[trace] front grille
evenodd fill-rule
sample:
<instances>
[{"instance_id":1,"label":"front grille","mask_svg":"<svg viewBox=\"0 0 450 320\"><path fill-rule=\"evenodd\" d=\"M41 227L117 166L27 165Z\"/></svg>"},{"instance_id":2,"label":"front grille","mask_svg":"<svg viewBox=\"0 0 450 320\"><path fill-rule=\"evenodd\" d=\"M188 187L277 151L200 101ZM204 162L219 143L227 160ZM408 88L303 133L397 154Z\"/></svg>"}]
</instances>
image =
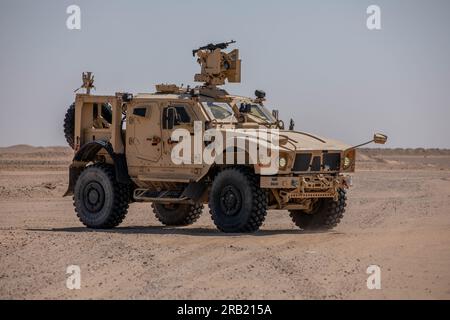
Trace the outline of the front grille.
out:
<instances>
[{"instance_id":1,"label":"front grille","mask_svg":"<svg viewBox=\"0 0 450 320\"><path fill-rule=\"evenodd\" d=\"M313 159L313 160L310 167L310 171L320 171L321 169L321 160L320 156L315 156Z\"/></svg>"},{"instance_id":2,"label":"front grille","mask_svg":"<svg viewBox=\"0 0 450 320\"><path fill-rule=\"evenodd\" d=\"M340 157L341 159L340 153L324 153L323 156L323 168L326 170L334 171L338 171L340 168Z\"/></svg>"},{"instance_id":3,"label":"front grille","mask_svg":"<svg viewBox=\"0 0 450 320\"><path fill-rule=\"evenodd\" d=\"M341 154L336 152L329 153L328 151L323 151L322 157L318 156L313 157L311 153L301 153L297 154L294 163L292 171L301 172L305 172L310 171L310 172L333 171L339 171L340 168Z\"/></svg>"},{"instance_id":4,"label":"front grille","mask_svg":"<svg viewBox=\"0 0 450 320\"><path fill-rule=\"evenodd\" d=\"M305 154L297 154L295 160L293 168L293 171L308 171L310 165L312 154L308 153L303 153Z\"/></svg>"}]
</instances>

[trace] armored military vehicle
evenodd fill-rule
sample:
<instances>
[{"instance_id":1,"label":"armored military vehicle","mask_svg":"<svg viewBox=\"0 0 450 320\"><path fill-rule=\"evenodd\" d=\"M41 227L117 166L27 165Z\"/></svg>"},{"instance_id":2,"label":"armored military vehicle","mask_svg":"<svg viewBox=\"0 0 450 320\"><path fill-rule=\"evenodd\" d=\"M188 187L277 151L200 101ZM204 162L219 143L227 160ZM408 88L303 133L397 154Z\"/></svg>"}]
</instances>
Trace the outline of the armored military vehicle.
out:
<instances>
[{"instance_id":1,"label":"armored military vehicle","mask_svg":"<svg viewBox=\"0 0 450 320\"><path fill-rule=\"evenodd\" d=\"M286 130L276 110L270 111L265 105L265 92L255 90L255 97L244 97L231 94L220 87L227 82L238 83L241 78L241 62L238 49L224 52L232 42L210 44L192 51L202 69L193 79L203 83L192 88L168 84L156 84L156 92L135 94L120 92L113 95L92 95L94 80L92 73L83 73L83 93L77 93L73 104L69 107L64 122L64 130L67 141L74 150L74 158L69 170L69 184L66 196L73 195L75 210L82 223L90 228L114 228L125 219L130 202L149 202L158 220L166 226L185 226L194 223L202 213L205 205L209 205L210 214L217 228L224 232L254 232L262 225L268 210L288 210L293 221L299 228L306 230L335 227L343 216L346 205L346 189L352 185L349 174L355 171L356 147L295 130L293 119ZM214 148L209 161L199 158L196 149L207 150L213 143ZM252 154L263 149L269 150L266 154L269 162L256 159ZM196 132L215 132L214 138L195 139ZM185 146L190 137L194 137L194 146L177 153L181 143ZM370 142L385 143L387 137L377 133ZM183 161L193 155L194 161ZM228 141L238 142L229 146Z\"/></svg>"}]
</instances>

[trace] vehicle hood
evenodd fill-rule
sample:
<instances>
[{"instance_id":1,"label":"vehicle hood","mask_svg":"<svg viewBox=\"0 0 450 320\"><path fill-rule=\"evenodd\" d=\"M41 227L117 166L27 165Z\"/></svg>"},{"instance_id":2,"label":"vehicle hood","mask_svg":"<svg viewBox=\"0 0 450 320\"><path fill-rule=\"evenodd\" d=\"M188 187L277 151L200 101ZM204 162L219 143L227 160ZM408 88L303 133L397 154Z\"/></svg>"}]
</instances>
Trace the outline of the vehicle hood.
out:
<instances>
[{"instance_id":1,"label":"vehicle hood","mask_svg":"<svg viewBox=\"0 0 450 320\"><path fill-rule=\"evenodd\" d=\"M343 151L351 147L350 145L343 143L339 141L317 136L309 133L285 130L279 130L279 138L278 148L281 150L295 152L320 150L337 151ZM241 132L242 134L240 138L245 139L250 138L251 141L258 144L265 143L267 147L275 147L277 146L272 144L276 137L271 139L267 136L264 136L268 139L264 139L258 135L258 129L254 130L218 129L220 131L228 134L228 132L236 134L237 132ZM266 131L270 134L270 131Z\"/></svg>"},{"instance_id":2,"label":"vehicle hood","mask_svg":"<svg viewBox=\"0 0 450 320\"><path fill-rule=\"evenodd\" d=\"M339 151L343 151L351 147L350 145L344 143L337 140L330 139L322 137L308 133L296 131L280 130L280 137L288 137L288 142L280 145L281 148L285 148L294 151L329 150Z\"/></svg>"}]
</instances>

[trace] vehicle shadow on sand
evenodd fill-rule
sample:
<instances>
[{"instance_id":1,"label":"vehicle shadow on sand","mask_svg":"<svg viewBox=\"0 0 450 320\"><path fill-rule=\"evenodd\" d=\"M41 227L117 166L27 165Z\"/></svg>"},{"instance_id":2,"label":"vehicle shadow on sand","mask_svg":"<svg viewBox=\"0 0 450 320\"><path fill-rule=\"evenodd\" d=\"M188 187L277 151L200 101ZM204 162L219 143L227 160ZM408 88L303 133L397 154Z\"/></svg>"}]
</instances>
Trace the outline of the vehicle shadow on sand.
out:
<instances>
[{"instance_id":1,"label":"vehicle shadow on sand","mask_svg":"<svg viewBox=\"0 0 450 320\"><path fill-rule=\"evenodd\" d=\"M216 237L221 236L229 237L238 236L259 236L288 235L290 234L295 235L318 234L332 234L336 235L342 233L330 230L310 231L291 229L286 229L260 230L254 233L224 233L214 228L200 227L195 228L189 227L178 227L152 226L129 226L125 227L117 227L113 229L92 229L84 227L78 227L56 228L44 229L34 228L26 229L27 231L50 232L60 232L83 233L87 233L91 232L96 233L107 233L130 234L139 234L168 235L173 234L177 235L200 236L212 236Z\"/></svg>"}]
</instances>

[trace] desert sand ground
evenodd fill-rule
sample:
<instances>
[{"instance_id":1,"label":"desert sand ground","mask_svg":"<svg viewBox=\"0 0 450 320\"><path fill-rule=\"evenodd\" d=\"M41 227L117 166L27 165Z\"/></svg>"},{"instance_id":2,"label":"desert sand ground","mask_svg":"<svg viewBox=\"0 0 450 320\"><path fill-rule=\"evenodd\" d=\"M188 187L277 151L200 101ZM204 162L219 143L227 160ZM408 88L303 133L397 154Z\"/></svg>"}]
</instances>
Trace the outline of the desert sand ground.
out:
<instances>
[{"instance_id":1,"label":"desert sand ground","mask_svg":"<svg viewBox=\"0 0 450 320\"><path fill-rule=\"evenodd\" d=\"M62 197L67 184L67 166L71 157L71 150L63 147L43 148L16 146L0 149L0 299L139 298L236 299L450 299L450 152L442 150L366 150L360 153L353 188L348 192L349 204L342 223L333 231L310 233L297 230L286 212L270 211L263 227L258 233L233 235L218 233L206 210L198 222L191 227L169 228L161 226L154 217L149 204L132 204L125 222L115 230L95 231L84 228L75 216L71 199ZM81 290L66 289L67 265L79 265L81 269ZM381 269L381 290L369 290L366 285L368 265L378 265Z\"/></svg>"}]
</instances>

